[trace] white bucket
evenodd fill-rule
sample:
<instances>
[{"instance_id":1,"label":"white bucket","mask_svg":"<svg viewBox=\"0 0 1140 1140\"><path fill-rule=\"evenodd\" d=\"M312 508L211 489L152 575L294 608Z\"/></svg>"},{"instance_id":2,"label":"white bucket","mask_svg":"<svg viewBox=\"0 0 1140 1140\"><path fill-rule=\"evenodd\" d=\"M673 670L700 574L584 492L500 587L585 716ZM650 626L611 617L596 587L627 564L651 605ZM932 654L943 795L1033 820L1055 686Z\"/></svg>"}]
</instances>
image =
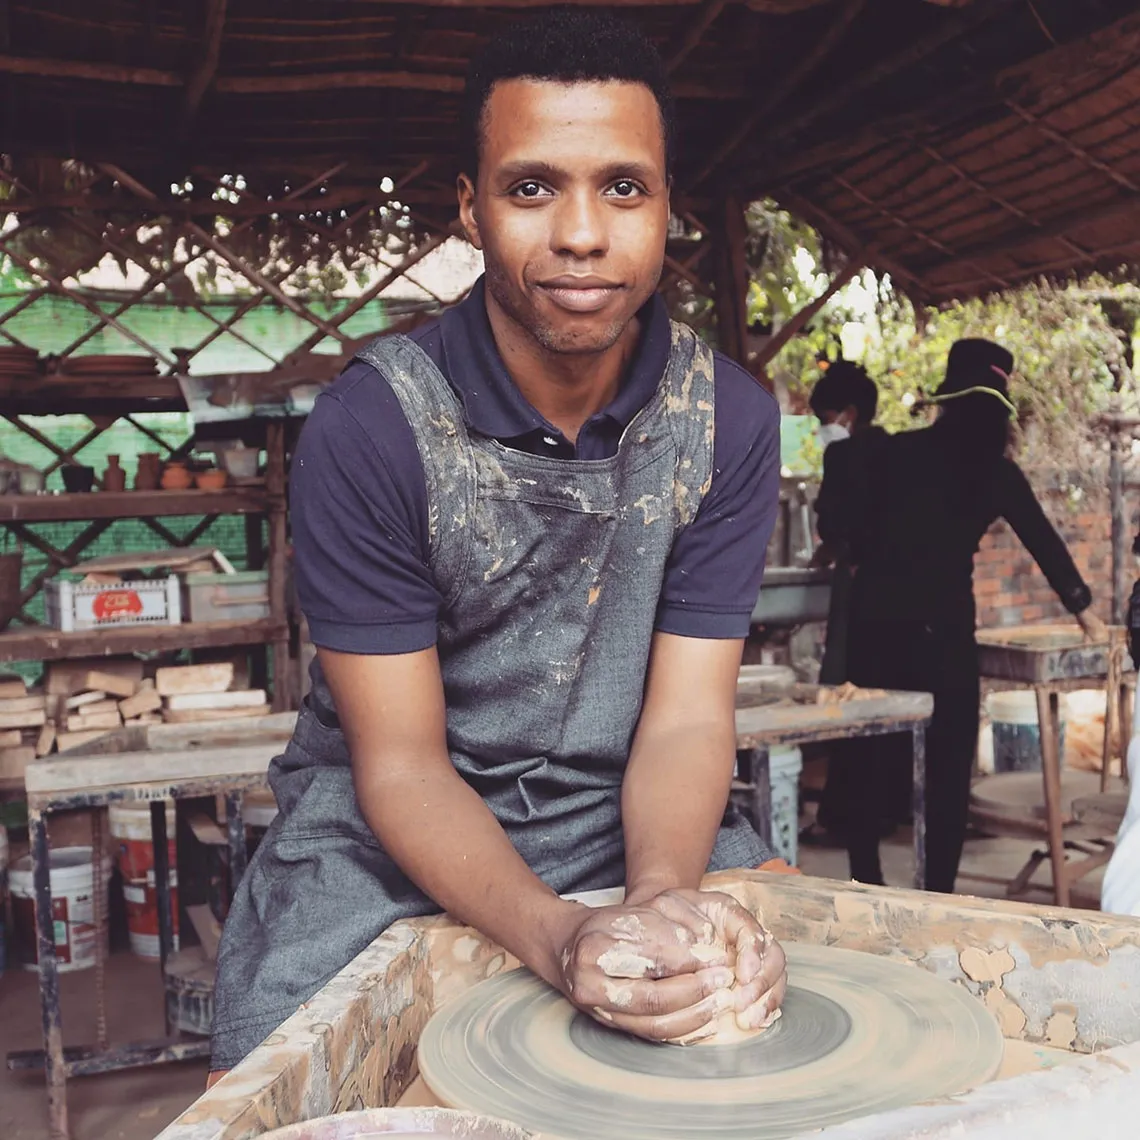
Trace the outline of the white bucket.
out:
<instances>
[{"instance_id":1,"label":"white bucket","mask_svg":"<svg viewBox=\"0 0 1140 1140\"><path fill-rule=\"evenodd\" d=\"M251 828L264 830L268 828L278 813L278 806L273 792L269 790L254 790L246 793L243 798L242 807L242 816L244 825Z\"/></svg>"},{"instance_id":2,"label":"white bucket","mask_svg":"<svg viewBox=\"0 0 1140 1140\"><path fill-rule=\"evenodd\" d=\"M780 747L771 749L769 756L769 769L771 793L771 823L772 845L778 855L794 866L798 857L799 803L799 783L803 765L803 758L800 749L795 747Z\"/></svg>"},{"instance_id":3,"label":"white bucket","mask_svg":"<svg viewBox=\"0 0 1140 1140\"><path fill-rule=\"evenodd\" d=\"M96 956L96 935L93 899L94 879L91 847L69 847L50 851L50 884L52 896L56 955L60 973L93 967ZM21 957L25 968L34 971L37 967L32 861L30 854L17 861L9 872L17 941L23 951ZM111 860L106 857L103 869L105 879L110 878Z\"/></svg>"},{"instance_id":4,"label":"white bucket","mask_svg":"<svg viewBox=\"0 0 1140 1140\"><path fill-rule=\"evenodd\" d=\"M129 802L110 806L109 812L110 833L117 842L117 860L121 876L131 950L137 955L149 960L160 959L158 906L149 802ZM176 818L173 801L166 801L166 820L173 928L173 949L179 949L178 918L177 865L175 835Z\"/></svg>"},{"instance_id":5,"label":"white bucket","mask_svg":"<svg viewBox=\"0 0 1140 1140\"><path fill-rule=\"evenodd\" d=\"M986 700L986 711L992 725L993 737L993 770L998 773L1017 771L1041 771L1040 736L1037 707L1037 696L1035 690L1014 690L989 694ZM1063 701L1060 707L1060 752L1064 755L1066 709Z\"/></svg>"}]
</instances>

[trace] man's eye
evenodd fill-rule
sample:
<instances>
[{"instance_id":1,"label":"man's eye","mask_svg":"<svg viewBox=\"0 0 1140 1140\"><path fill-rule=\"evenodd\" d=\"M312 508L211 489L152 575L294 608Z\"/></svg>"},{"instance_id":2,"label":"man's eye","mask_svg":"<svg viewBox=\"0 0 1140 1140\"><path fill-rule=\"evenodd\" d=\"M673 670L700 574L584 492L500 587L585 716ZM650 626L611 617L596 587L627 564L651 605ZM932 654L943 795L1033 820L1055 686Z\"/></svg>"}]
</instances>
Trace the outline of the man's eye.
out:
<instances>
[{"instance_id":1,"label":"man's eye","mask_svg":"<svg viewBox=\"0 0 1140 1140\"><path fill-rule=\"evenodd\" d=\"M631 180L625 179L618 181L612 185L611 191L615 196L623 198L632 198L641 193L641 189L639 185Z\"/></svg>"},{"instance_id":2,"label":"man's eye","mask_svg":"<svg viewBox=\"0 0 1140 1140\"><path fill-rule=\"evenodd\" d=\"M527 199L535 199L543 196L548 192L542 184L533 180L527 180L515 186L512 192L515 196Z\"/></svg>"}]
</instances>

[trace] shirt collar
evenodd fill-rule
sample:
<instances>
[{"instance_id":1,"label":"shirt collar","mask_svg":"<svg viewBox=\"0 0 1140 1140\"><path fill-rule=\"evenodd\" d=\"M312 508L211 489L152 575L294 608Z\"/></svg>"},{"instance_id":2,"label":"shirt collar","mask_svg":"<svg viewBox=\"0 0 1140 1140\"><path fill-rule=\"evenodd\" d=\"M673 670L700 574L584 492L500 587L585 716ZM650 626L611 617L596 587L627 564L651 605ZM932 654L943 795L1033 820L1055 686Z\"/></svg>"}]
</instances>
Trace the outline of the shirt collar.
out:
<instances>
[{"instance_id":1,"label":"shirt collar","mask_svg":"<svg viewBox=\"0 0 1140 1140\"><path fill-rule=\"evenodd\" d=\"M465 300L443 313L440 323L445 373L463 404L467 423L475 431L490 438L505 440L538 431L557 434L553 427L531 406L511 379L494 339L486 309L484 278L480 277ZM634 358L614 400L597 415L610 418L622 431L653 396L664 373L671 351L671 328L664 300L655 294L638 313L642 331Z\"/></svg>"}]
</instances>

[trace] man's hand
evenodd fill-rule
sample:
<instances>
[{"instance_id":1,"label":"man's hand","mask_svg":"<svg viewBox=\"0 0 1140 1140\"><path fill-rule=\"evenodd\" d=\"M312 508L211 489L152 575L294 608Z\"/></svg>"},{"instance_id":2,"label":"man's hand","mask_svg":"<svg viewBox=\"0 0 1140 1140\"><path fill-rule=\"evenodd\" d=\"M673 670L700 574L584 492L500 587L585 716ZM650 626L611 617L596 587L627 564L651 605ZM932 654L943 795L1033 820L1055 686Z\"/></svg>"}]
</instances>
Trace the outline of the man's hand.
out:
<instances>
[{"instance_id":1,"label":"man's hand","mask_svg":"<svg viewBox=\"0 0 1140 1140\"><path fill-rule=\"evenodd\" d=\"M1095 644L1105 644L1109 642L1110 638L1108 629L1104 622L1096 615L1090 607L1077 615L1077 620L1082 629L1086 641Z\"/></svg>"},{"instance_id":2,"label":"man's hand","mask_svg":"<svg viewBox=\"0 0 1140 1140\"><path fill-rule=\"evenodd\" d=\"M624 905L590 910L572 933L561 955L563 992L579 1007L604 1023L645 1039L688 1044L714 1035L721 1015L732 1012L741 1029L758 1029L771 1020L782 1001L786 987L785 954L748 911L727 894L689 890L668 890L642 901L632 897Z\"/></svg>"}]
</instances>

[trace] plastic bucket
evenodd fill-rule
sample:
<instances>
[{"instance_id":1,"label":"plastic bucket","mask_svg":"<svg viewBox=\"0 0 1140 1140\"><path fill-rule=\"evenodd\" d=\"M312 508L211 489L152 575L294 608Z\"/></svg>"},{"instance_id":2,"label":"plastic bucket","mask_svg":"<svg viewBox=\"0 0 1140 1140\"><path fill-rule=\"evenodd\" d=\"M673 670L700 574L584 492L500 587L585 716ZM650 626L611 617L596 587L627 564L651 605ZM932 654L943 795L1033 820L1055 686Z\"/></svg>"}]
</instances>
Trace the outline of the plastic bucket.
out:
<instances>
[{"instance_id":1,"label":"plastic bucket","mask_svg":"<svg viewBox=\"0 0 1140 1140\"><path fill-rule=\"evenodd\" d=\"M76 971L92 967L96 957L96 935L93 900L94 879L91 847L69 847L50 851L50 882L52 897L56 956L60 972ZM10 872L10 886L13 903L15 939L21 961L26 969L36 970L37 962L32 861L30 855L16 861ZM105 878L110 878L111 865L108 858L102 867Z\"/></svg>"},{"instance_id":2,"label":"plastic bucket","mask_svg":"<svg viewBox=\"0 0 1140 1140\"><path fill-rule=\"evenodd\" d=\"M534 1134L509 1122L465 1111L430 1107L413 1107L409 1106L363 1110L319 1118L287 1126L264 1134L264 1140L374 1140L379 1137L389 1140L428 1140L432 1137L471 1140L538 1140Z\"/></svg>"},{"instance_id":3,"label":"plastic bucket","mask_svg":"<svg viewBox=\"0 0 1140 1140\"><path fill-rule=\"evenodd\" d=\"M117 843L117 861L120 872L131 948L136 955L149 960L160 959L158 908L151 826L150 803L113 804L109 809L110 831ZM174 803L166 801L166 813L173 927L173 948L178 950L178 905Z\"/></svg>"},{"instance_id":4,"label":"plastic bucket","mask_svg":"<svg viewBox=\"0 0 1140 1140\"><path fill-rule=\"evenodd\" d=\"M256 851L270 825L279 812L274 793L268 789L259 789L245 793L242 805L242 816L247 835L247 848L251 854Z\"/></svg>"},{"instance_id":5,"label":"plastic bucket","mask_svg":"<svg viewBox=\"0 0 1140 1140\"><path fill-rule=\"evenodd\" d=\"M771 793L771 823L772 845L778 855L794 866L798 857L799 803L799 783L803 765L803 758L800 749L793 747L771 749L769 756L769 769Z\"/></svg>"},{"instance_id":6,"label":"plastic bucket","mask_svg":"<svg viewBox=\"0 0 1140 1140\"><path fill-rule=\"evenodd\" d=\"M990 694L986 701L986 710L992 726L993 742L993 767L995 772L1041 771L1041 745L1036 693L1032 690L1016 690ZM1063 757L1065 742L1065 706L1062 701L1060 712L1060 752Z\"/></svg>"}]
</instances>

